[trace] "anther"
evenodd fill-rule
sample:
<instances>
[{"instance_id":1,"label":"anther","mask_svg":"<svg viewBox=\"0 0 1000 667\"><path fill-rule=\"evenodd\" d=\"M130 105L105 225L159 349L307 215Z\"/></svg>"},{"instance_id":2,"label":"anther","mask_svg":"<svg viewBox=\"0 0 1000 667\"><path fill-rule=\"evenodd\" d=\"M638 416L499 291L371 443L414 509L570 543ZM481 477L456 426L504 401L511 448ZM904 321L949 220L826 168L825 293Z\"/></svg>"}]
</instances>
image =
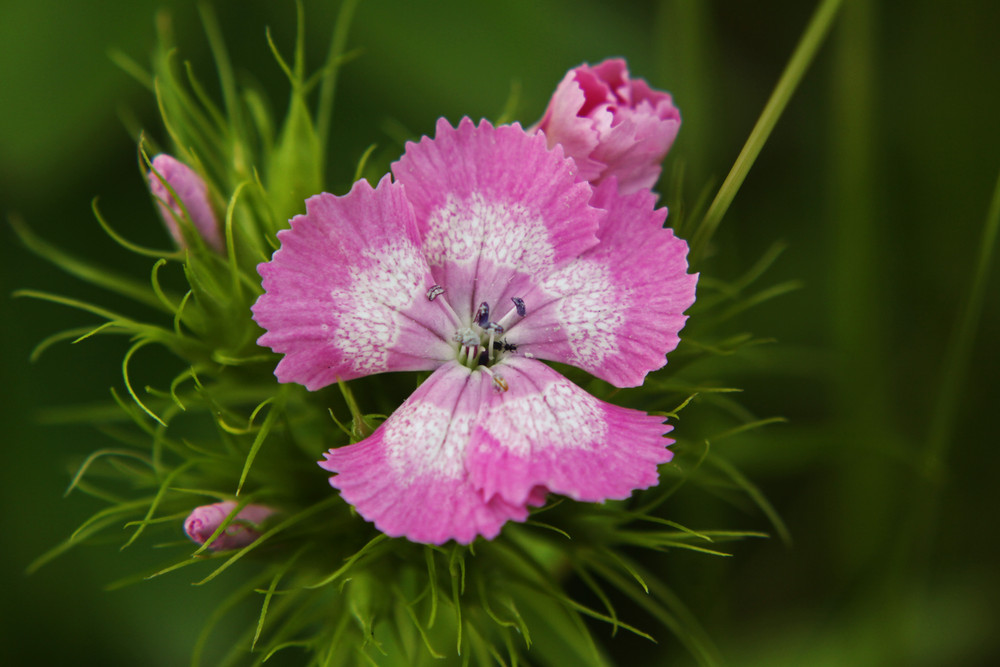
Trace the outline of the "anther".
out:
<instances>
[{"instance_id":1,"label":"anther","mask_svg":"<svg viewBox=\"0 0 1000 667\"><path fill-rule=\"evenodd\" d=\"M480 339L478 335L468 328L464 328L457 331L454 335L454 339L463 347L473 347L478 346Z\"/></svg>"},{"instance_id":2,"label":"anther","mask_svg":"<svg viewBox=\"0 0 1000 667\"><path fill-rule=\"evenodd\" d=\"M510 388L505 380L499 374L495 373L488 368L484 366L480 368L490 376L496 389L499 391L506 391Z\"/></svg>"},{"instance_id":3,"label":"anther","mask_svg":"<svg viewBox=\"0 0 1000 667\"><path fill-rule=\"evenodd\" d=\"M439 296L445 292L444 288L440 285L435 284L427 291L426 296L429 301L433 301Z\"/></svg>"},{"instance_id":4,"label":"anther","mask_svg":"<svg viewBox=\"0 0 1000 667\"><path fill-rule=\"evenodd\" d=\"M519 316L524 317L526 314L526 307L524 302L522 298L518 297L512 297L511 299L515 306L516 311Z\"/></svg>"},{"instance_id":5,"label":"anther","mask_svg":"<svg viewBox=\"0 0 1000 667\"><path fill-rule=\"evenodd\" d=\"M484 301L480 304L475 316L475 320L478 325L483 328L486 328L489 323L490 308L488 303Z\"/></svg>"},{"instance_id":6,"label":"anther","mask_svg":"<svg viewBox=\"0 0 1000 667\"><path fill-rule=\"evenodd\" d=\"M478 359L478 364L483 367L489 363L490 355L488 351L484 348L479 354Z\"/></svg>"},{"instance_id":7,"label":"anther","mask_svg":"<svg viewBox=\"0 0 1000 667\"><path fill-rule=\"evenodd\" d=\"M501 336L504 332L504 327L497 323L491 321L484 327L485 331L489 332L491 336Z\"/></svg>"}]
</instances>

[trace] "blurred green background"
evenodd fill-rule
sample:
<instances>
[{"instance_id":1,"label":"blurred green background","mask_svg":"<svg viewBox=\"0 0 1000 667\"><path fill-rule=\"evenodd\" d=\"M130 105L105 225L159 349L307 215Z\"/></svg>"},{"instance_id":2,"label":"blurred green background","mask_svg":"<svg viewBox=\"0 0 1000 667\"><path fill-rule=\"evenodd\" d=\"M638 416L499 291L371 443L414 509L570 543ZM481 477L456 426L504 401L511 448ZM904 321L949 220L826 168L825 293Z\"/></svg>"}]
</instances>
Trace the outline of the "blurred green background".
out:
<instances>
[{"instance_id":1,"label":"blurred green background","mask_svg":"<svg viewBox=\"0 0 1000 667\"><path fill-rule=\"evenodd\" d=\"M1000 271L992 272L966 375L948 392L948 346L968 294L987 210L1000 166L1000 4L847 0L833 30L726 217L705 270L728 279L745 271L777 239L789 244L762 284L801 278L804 287L742 315L731 327L778 341L719 369L726 382L746 389L740 400L760 417L783 415L789 420L718 445L768 496L792 531L789 545L776 538L737 543L729 560L676 552L662 558L662 573L696 614L732 665L1000 665L1000 575L997 530L999 449L989 421L997 402ZM725 177L814 9L800 0L736 2L550 0L494 2L367 0L359 8L349 42L361 55L342 70L333 125L328 189L344 193L361 152L373 142L387 155L399 155L398 132L429 133L437 117L498 117L514 85L521 91L516 117L529 124L538 118L567 68L617 55L627 57L633 74L673 93L685 121L664 173L684 164L684 190L665 195L688 206ZM45 289L124 308L117 300L71 279L27 251L4 225L0 261L2 384L0 664L185 665L197 630L217 601L220 589L191 587L183 575L105 593L104 585L151 562L144 546L119 552L120 541L77 550L28 578L23 569L100 507L86 498L61 499L74 463L104 440L95 430L39 423L43 408L98 400L119 385L124 340L95 337L75 347L61 344L31 365L28 353L46 334L93 321L84 314L8 296L17 287ZM106 57L111 46L146 64L153 47L155 10L169 8L182 56L211 82L211 59L195 6L187 1L0 2L0 213L20 215L43 237L81 254L145 276L150 262L130 256L102 235L88 208L96 194L108 219L131 239L162 247L167 241L146 195L123 116L163 138L152 97ZM266 24L285 53L293 48L295 5L254 0L215 3L236 68L268 90L277 115L285 109L287 90L265 42ZM623 635L611 645L623 664L687 664L689 660L670 635L646 622L662 639L658 646ZM721 506L678 508L679 517L707 528L771 529L761 512ZM309 65L318 68L326 52L338 3L306 2ZM955 400L954 420L942 419L942 400ZM641 611L623 609L623 619L643 625Z\"/></svg>"}]
</instances>

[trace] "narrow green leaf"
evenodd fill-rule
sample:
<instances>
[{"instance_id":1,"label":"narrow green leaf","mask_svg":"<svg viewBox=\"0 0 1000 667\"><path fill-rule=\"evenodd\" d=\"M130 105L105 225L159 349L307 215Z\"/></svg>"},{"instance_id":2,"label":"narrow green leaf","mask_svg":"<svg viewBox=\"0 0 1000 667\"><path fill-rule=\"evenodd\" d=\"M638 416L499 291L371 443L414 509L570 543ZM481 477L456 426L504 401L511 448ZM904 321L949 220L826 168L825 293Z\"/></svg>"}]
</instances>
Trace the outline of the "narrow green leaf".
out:
<instances>
[{"instance_id":1,"label":"narrow green leaf","mask_svg":"<svg viewBox=\"0 0 1000 667\"><path fill-rule=\"evenodd\" d=\"M132 458L144 463L152 468L152 462L145 456L131 450L113 449L102 449L92 453L86 458L77 471L64 493L64 497L68 496L76 487L92 464L100 458L107 456L119 456Z\"/></svg>"},{"instance_id":2,"label":"narrow green leaf","mask_svg":"<svg viewBox=\"0 0 1000 667\"><path fill-rule=\"evenodd\" d=\"M281 405L276 404L272 406L265 420L257 434L245 460L235 495L239 496L245 483L252 465L260 449L283 410ZM251 422L256 413L251 416Z\"/></svg>"},{"instance_id":3,"label":"narrow green leaf","mask_svg":"<svg viewBox=\"0 0 1000 667\"><path fill-rule=\"evenodd\" d=\"M148 509L145 515L132 535L120 549L123 550L132 544L143 532L147 524L152 518L155 512L171 484L178 477L189 469L204 462L195 458L185 462L175 469L164 478L151 501Z\"/></svg>"},{"instance_id":4,"label":"narrow green leaf","mask_svg":"<svg viewBox=\"0 0 1000 667\"><path fill-rule=\"evenodd\" d=\"M697 230L691 242L691 262L695 263L703 257L707 245L736 195L760 152L824 40L841 5L841 0L823 0L815 10L806 29L750 135Z\"/></svg>"},{"instance_id":5,"label":"narrow green leaf","mask_svg":"<svg viewBox=\"0 0 1000 667\"><path fill-rule=\"evenodd\" d=\"M98 222L106 234L125 249L137 254L154 258L159 259L163 258L177 260L181 259L181 253L177 251L170 251L150 249L133 243L129 241L116 232L104 218L98 207L98 199L96 196L92 201L92 210ZM160 302L156 301L158 307Z\"/></svg>"},{"instance_id":6,"label":"narrow green leaf","mask_svg":"<svg viewBox=\"0 0 1000 667\"><path fill-rule=\"evenodd\" d=\"M328 146L329 130L333 115L336 87L340 66L343 61L342 57L345 51L348 33L359 0L345 0L341 5L336 21L325 66L325 72L320 89L320 95L317 111L317 137L320 147Z\"/></svg>"},{"instance_id":7,"label":"narrow green leaf","mask_svg":"<svg viewBox=\"0 0 1000 667\"><path fill-rule=\"evenodd\" d=\"M124 356L122 364L122 374L127 391L132 398L139 407L157 422L166 427L166 422L164 421L141 401L132 387L129 377L128 368L128 364L135 352L151 343L149 340L140 340L131 346Z\"/></svg>"},{"instance_id":8,"label":"narrow green leaf","mask_svg":"<svg viewBox=\"0 0 1000 667\"><path fill-rule=\"evenodd\" d=\"M157 296L149 287L130 277L107 268L78 258L55 247L34 234L22 220L16 216L9 216L9 223L24 245L32 252L79 279L161 310L163 306Z\"/></svg>"},{"instance_id":9,"label":"narrow green leaf","mask_svg":"<svg viewBox=\"0 0 1000 667\"><path fill-rule=\"evenodd\" d=\"M787 545L791 545L792 539L788 528L775 509L759 489L734 466L718 456L709 459L709 463L723 472L749 496L767 517L778 533L783 542Z\"/></svg>"},{"instance_id":10,"label":"narrow green leaf","mask_svg":"<svg viewBox=\"0 0 1000 667\"><path fill-rule=\"evenodd\" d=\"M258 548L275 535L280 533L314 515L328 508L341 501L339 496L331 496L326 500L322 501L285 519L259 536L255 541L232 554L224 563L206 577L199 581L194 585L204 585L212 580L250 552Z\"/></svg>"},{"instance_id":11,"label":"narrow green leaf","mask_svg":"<svg viewBox=\"0 0 1000 667\"><path fill-rule=\"evenodd\" d=\"M376 546L390 538L384 534L380 534L373 538L360 549L347 559L344 565L320 581L305 587L309 589L316 589L326 586L335 581L348 571L360 558L372 552Z\"/></svg>"}]
</instances>

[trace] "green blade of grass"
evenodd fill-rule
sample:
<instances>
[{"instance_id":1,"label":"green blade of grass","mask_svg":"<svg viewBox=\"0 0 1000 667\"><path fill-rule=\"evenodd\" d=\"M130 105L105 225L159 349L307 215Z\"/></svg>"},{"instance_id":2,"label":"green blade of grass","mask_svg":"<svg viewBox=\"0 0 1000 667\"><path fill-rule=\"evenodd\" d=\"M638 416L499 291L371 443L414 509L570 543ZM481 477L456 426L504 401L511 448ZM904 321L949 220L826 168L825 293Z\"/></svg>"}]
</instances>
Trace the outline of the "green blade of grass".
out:
<instances>
[{"instance_id":1,"label":"green blade of grass","mask_svg":"<svg viewBox=\"0 0 1000 667\"><path fill-rule=\"evenodd\" d=\"M841 0L824 0L817 8L784 71L741 151L692 239L690 256L692 265L701 259L709 242L766 142L826 36L841 5Z\"/></svg>"}]
</instances>

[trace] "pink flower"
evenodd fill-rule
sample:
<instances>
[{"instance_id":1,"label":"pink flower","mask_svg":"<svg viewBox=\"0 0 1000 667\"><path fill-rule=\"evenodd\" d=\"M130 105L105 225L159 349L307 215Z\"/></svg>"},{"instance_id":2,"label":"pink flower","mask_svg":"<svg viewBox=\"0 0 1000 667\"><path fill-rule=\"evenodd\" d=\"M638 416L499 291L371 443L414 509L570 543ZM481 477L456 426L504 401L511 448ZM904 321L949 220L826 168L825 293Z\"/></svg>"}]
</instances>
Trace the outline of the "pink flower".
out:
<instances>
[{"instance_id":1,"label":"pink flower","mask_svg":"<svg viewBox=\"0 0 1000 667\"><path fill-rule=\"evenodd\" d=\"M433 544L495 537L507 520L523 521L550 491L584 501L619 499L657 483L657 465L670 459L664 418L598 401L539 360L544 359L573 364L620 387L641 385L647 372L662 367L686 319L682 312L694 302L697 276L687 274L687 244L662 227L667 210L654 210L654 195L645 191L623 197L612 180L596 189L576 179L573 163L519 126L474 125L467 117L455 128L439 119L436 136L411 144L375 189L360 180L345 197L321 194L306 200L306 214L293 219L271 261L258 267L265 291L253 308L255 320L268 331L257 341L285 355L276 368L278 381L303 383L311 391L335 382L387 371L433 370L429 378L366 440L327 452L321 466L337 475L330 482L357 511L387 534Z\"/></svg>"},{"instance_id":2,"label":"pink flower","mask_svg":"<svg viewBox=\"0 0 1000 667\"><path fill-rule=\"evenodd\" d=\"M260 505L247 505L234 518L222 533L209 545L209 549L216 551L228 550L245 547L260 537L259 526L266 518L275 513L273 509ZM237 506L237 502L228 501L196 507L184 521L184 530L190 539L199 544L205 543Z\"/></svg>"},{"instance_id":3,"label":"pink flower","mask_svg":"<svg viewBox=\"0 0 1000 667\"><path fill-rule=\"evenodd\" d=\"M668 93L651 89L643 79L630 79L625 60L612 58L592 67L584 64L568 72L557 88L542 119L535 127L545 133L549 148L561 143L566 155L575 159L580 179L598 184L614 176L623 195L654 187L660 175L662 162L677 134L680 124L680 115Z\"/></svg>"},{"instance_id":4,"label":"pink flower","mask_svg":"<svg viewBox=\"0 0 1000 667\"><path fill-rule=\"evenodd\" d=\"M224 246L216 216L209 200L207 185L201 177L185 164L166 154L157 154L152 161L152 169L148 174L149 187L157 202L160 213L167 228L179 246L186 247L179 221L187 216L194 228L211 248L220 253L224 253ZM169 184L180 201L179 204L164 183Z\"/></svg>"}]
</instances>

